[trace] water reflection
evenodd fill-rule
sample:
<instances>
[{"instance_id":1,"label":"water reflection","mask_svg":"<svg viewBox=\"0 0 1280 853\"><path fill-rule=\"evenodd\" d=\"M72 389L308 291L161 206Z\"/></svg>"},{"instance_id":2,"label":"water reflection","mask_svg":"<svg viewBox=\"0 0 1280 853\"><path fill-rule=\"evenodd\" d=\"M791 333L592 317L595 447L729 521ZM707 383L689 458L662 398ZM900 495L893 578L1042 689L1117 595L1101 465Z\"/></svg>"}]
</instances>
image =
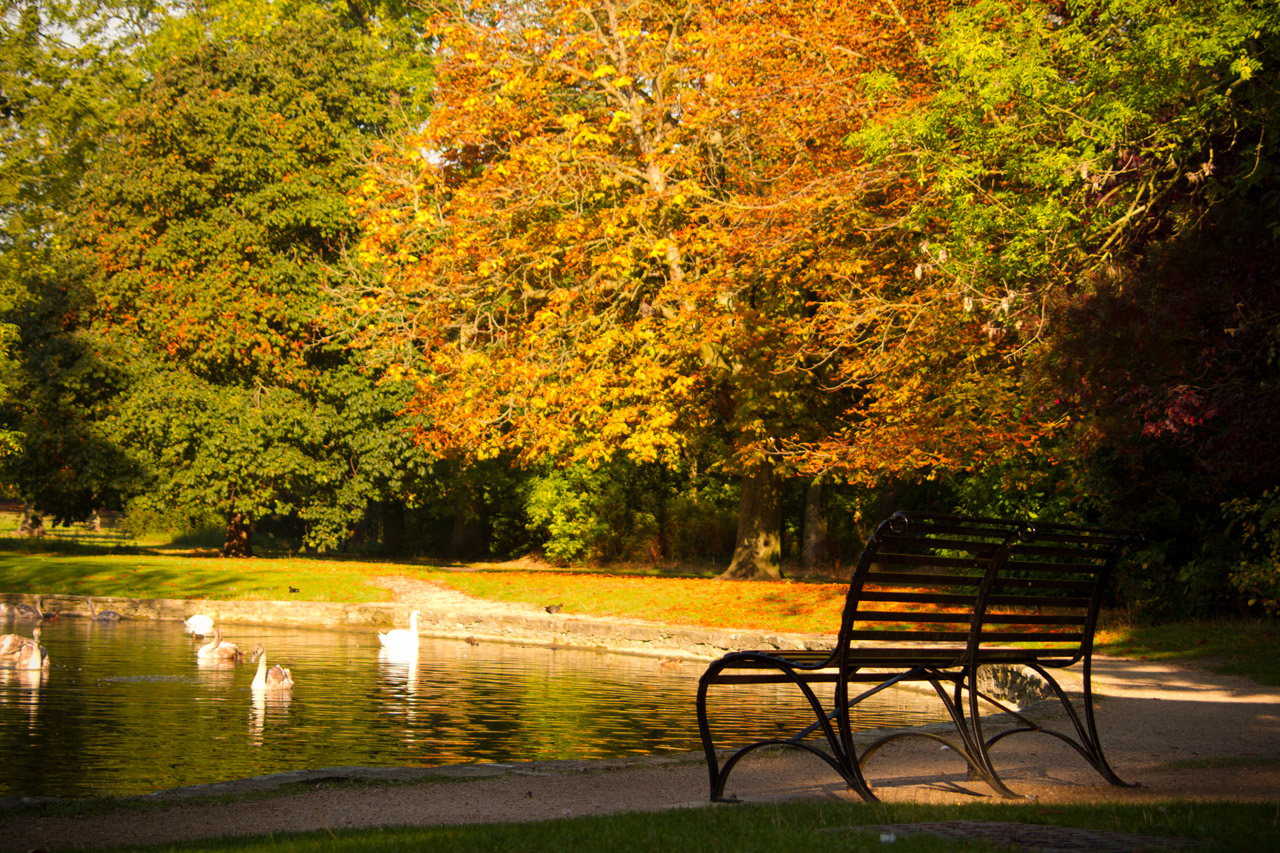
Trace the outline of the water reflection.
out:
<instances>
[{"instance_id":1,"label":"water reflection","mask_svg":"<svg viewBox=\"0 0 1280 853\"><path fill-rule=\"evenodd\" d=\"M12 714L15 720L25 719L28 732L34 730L37 720L40 704L40 691L47 674L48 669L10 668L0 668L0 706L11 706L5 708L5 716Z\"/></svg>"},{"instance_id":2,"label":"water reflection","mask_svg":"<svg viewBox=\"0 0 1280 853\"><path fill-rule=\"evenodd\" d=\"M269 725L282 725L287 723L289 707L292 701L291 691L274 691L250 690L249 730L249 745L257 747L262 747L264 733Z\"/></svg>"},{"instance_id":3,"label":"water reflection","mask_svg":"<svg viewBox=\"0 0 1280 853\"><path fill-rule=\"evenodd\" d=\"M290 668L298 682L290 691L252 691L255 664L198 659L197 644L179 623L128 621L116 624L66 618L43 626L52 665L45 673L0 670L0 793L54 796L137 793L298 769L349 765L424 766L470 762L609 757L700 750L693 705L702 664L667 665L653 658L423 638L417 655L381 650L376 633L263 626L230 626L233 641L246 649L262 642L274 662ZM755 733L764 725L752 711L758 701L781 702L794 709L793 720L807 722L808 710L784 689L721 702L714 721L718 731ZM912 699L890 698L863 713L864 727L937 720L939 709Z\"/></svg>"}]
</instances>

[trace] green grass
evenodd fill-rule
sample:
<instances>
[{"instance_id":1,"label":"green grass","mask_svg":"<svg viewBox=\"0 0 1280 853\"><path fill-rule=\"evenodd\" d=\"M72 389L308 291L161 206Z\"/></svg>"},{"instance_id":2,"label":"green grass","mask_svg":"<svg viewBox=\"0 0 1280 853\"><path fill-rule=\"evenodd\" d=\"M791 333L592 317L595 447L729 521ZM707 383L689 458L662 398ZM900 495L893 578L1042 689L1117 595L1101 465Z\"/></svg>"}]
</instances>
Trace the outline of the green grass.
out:
<instances>
[{"instance_id":1,"label":"green grass","mask_svg":"<svg viewBox=\"0 0 1280 853\"><path fill-rule=\"evenodd\" d=\"M1008 850L1004 847L981 842L964 843L935 836L898 833L891 845L881 840L879 831L859 830L864 826L959 820L980 820L1079 828L1186 839L1197 842L1196 851L1268 851L1280 848L1280 803L1238 804L1177 801L1150 805L1083 805L1047 807L991 804L953 806L811 803L725 806L701 809L679 809L650 814L575 817L536 823L477 824L448 827L324 831L304 834L211 841L120 850L267 851L274 853L317 853L321 851L510 851L559 853L563 851L765 851L769 853L873 850L918 853L955 850Z\"/></svg>"},{"instance_id":2,"label":"green grass","mask_svg":"<svg viewBox=\"0 0 1280 853\"><path fill-rule=\"evenodd\" d=\"M392 600L389 591L369 583L370 577L397 573L398 567L380 563L303 558L223 559L214 556L169 555L146 551L105 554L88 549L68 549L27 551L0 551L0 592L155 598L236 600L302 600L362 603ZM290 586L301 591L295 595L289 592Z\"/></svg>"}]
</instances>

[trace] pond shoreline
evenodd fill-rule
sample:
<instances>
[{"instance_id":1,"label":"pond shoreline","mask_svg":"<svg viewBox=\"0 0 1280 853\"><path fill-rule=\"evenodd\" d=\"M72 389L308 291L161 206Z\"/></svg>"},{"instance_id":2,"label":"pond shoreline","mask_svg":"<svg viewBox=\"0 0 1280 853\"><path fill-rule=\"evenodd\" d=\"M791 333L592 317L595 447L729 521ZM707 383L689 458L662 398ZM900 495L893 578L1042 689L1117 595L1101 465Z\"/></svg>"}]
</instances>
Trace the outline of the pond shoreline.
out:
<instances>
[{"instance_id":1,"label":"pond shoreline","mask_svg":"<svg viewBox=\"0 0 1280 853\"><path fill-rule=\"evenodd\" d=\"M382 828L437 827L499 821L550 821L566 817L687 808L738 809L742 806L710 804L705 760L698 752L633 759L469 765L449 768L403 768L373 772L360 768L330 768L297 776L275 774L215 790L191 788L137 798L103 799L73 813L59 812L48 802L0 799L0 851L150 844L184 845L221 837ZM1187 800L1275 804L1280 784L1280 691L1247 680L1159 662L1095 658L1095 684L1104 698L1099 721L1112 764L1125 780L1142 784L1122 789L1105 783L1075 752L1043 738L1034 748L1004 750L1000 757L1002 776L1027 799L1003 807L1028 810L1027 823L1044 824L1043 813L1060 805L1133 803L1156 809ZM929 804L1004 803L987 786L968 780L964 763L940 751L932 739L903 740L895 756L879 758L870 769L877 794L888 803ZM745 802L766 803L800 799L843 802L865 808L830 769L804 752L792 749L744 763L735 775L734 790Z\"/></svg>"},{"instance_id":2,"label":"pond shoreline","mask_svg":"<svg viewBox=\"0 0 1280 853\"><path fill-rule=\"evenodd\" d=\"M831 648L835 635L766 632L743 629L713 629L671 625L643 620L592 616L522 604L476 599L437 584L388 578L378 580L393 591L398 601L390 603L339 603L292 600L240 601L163 599L93 596L94 607L99 611L114 610L128 619L180 621L200 612L220 623L307 626L375 631L407 626L409 610L420 611L419 630L423 636L551 647L585 649L677 659L710 660L735 649L780 649ZM0 614L13 613L19 604L39 605L48 618L89 618L90 610L85 596L24 593L0 593Z\"/></svg>"}]
</instances>

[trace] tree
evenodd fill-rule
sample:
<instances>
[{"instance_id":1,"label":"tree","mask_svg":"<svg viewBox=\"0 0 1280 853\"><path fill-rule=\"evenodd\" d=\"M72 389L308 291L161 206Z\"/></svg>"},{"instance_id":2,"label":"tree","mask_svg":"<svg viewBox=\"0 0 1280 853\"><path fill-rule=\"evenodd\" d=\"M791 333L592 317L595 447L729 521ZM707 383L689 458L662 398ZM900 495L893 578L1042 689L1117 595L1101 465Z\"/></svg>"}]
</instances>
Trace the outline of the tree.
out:
<instances>
[{"instance_id":1,"label":"tree","mask_svg":"<svg viewBox=\"0 0 1280 853\"><path fill-rule=\"evenodd\" d=\"M142 69L122 60L152 27L147 10L152 4L110 2L106 0L31 0L8 3L0 17L0 188L0 282L16 293L31 267L50 266L49 243L79 186L82 174L119 109L142 84Z\"/></svg>"},{"instance_id":2,"label":"tree","mask_svg":"<svg viewBox=\"0 0 1280 853\"><path fill-rule=\"evenodd\" d=\"M865 422L868 405L929 408L880 386L891 367L958 360L946 331L976 325L962 315L936 321L937 287L912 275L918 260L892 231L916 190L895 170L873 167L845 141L872 116L903 110L917 93L886 94L865 83L886 67L920 70L917 47L939 9L929 2L900 7L885 0L828 10L792 3L606 2L489 3L478 13L456 6L436 17L442 60L436 107L426 127L377 159L354 199L365 226L357 257L370 272L347 292L353 320L370 352L413 385L427 443L441 453L492 454L514 447L527 459L558 458L599 463L617 453L673 465L692 448L725 447L723 464L742 475L739 547L726 577L778 575L780 480L801 465L824 466L815 453L835 424ZM972 432L958 426L937 444L972 443ZM960 359L982 380L973 352ZM991 350L979 334L975 350Z\"/></svg>"},{"instance_id":3,"label":"tree","mask_svg":"<svg viewBox=\"0 0 1280 853\"><path fill-rule=\"evenodd\" d=\"M92 337L102 358L127 373L115 423L150 478L140 490L142 502L190 514L217 512L228 521L224 554L249 554L253 520L267 513L297 513L310 522L310 544L335 546L381 488L401 478L390 469L405 462L394 438L395 389L377 390L373 376L353 368L320 316L325 280L351 222L345 199L368 141L401 118L396 109L396 80L380 75L380 43L320 12L256 37L220 40L179 53L159 73L136 107L123 114L117 136L96 166L78 206L74 233L90 270ZM360 438L362 430L376 431L384 440L372 443Z\"/></svg>"},{"instance_id":4,"label":"tree","mask_svg":"<svg viewBox=\"0 0 1280 853\"><path fill-rule=\"evenodd\" d=\"M102 428L103 404L114 382L76 335L72 318L82 296L61 230L82 178L115 116L143 84L143 70L126 59L155 27L151 4L101 0L32 0L5 4L0 16L0 318L0 408L5 428L0 429L0 462L6 483L57 521L82 516L113 501L129 469L119 448Z\"/></svg>"},{"instance_id":5,"label":"tree","mask_svg":"<svg viewBox=\"0 0 1280 853\"><path fill-rule=\"evenodd\" d=\"M1277 428L1273 357L1278 307L1274 278L1277 225L1277 51L1280 10L1271 2L1171 3L1085 0L1048 4L983 0L952 12L926 56L936 72L937 84L918 108L870 126L852 141L866 154L921 186L911 218L929 247L922 266L957 283L956 294L990 331L1022 354L1021 389L1028 415L1062 427L1028 464L984 472L982 483L1015 484L1038 497L1020 508L1033 512L1048 506L1146 529L1153 550L1129 600L1163 615L1221 601L1238 534L1224 532L1223 501L1252 505L1276 479L1275 456L1266 445ZM991 488L986 505L1009 499L1008 493ZM907 83L888 78L890 90Z\"/></svg>"}]
</instances>

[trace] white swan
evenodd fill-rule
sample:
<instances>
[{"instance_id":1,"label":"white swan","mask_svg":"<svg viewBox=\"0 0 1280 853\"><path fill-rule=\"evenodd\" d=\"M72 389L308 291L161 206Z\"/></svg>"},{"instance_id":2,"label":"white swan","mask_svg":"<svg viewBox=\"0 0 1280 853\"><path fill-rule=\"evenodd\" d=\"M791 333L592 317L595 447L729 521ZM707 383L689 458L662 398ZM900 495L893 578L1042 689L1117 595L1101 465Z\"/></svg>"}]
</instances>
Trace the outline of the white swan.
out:
<instances>
[{"instance_id":1,"label":"white swan","mask_svg":"<svg viewBox=\"0 0 1280 853\"><path fill-rule=\"evenodd\" d=\"M412 610L409 619L410 624L408 629L394 629L385 633L379 632L378 636L382 647L390 651L402 654L416 652L419 646L418 621L421 613L417 610Z\"/></svg>"},{"instance_id":2,"label":"white swan","mask_svg":"<svg viewBox=\"0 0 1280 853\"><path fill-rule=\"evenodd\" d=\"M200 614L196 614L187 618L183 624L186 631L196 637L204 637L211 633L214 627L214 622L212 618L206 615Z\"/></svg>"},{"instance_id":3,"label":"white swan","mask_svg":"<svg viewBox=\"0 0 1280 853\"><path fill-rule=\"evenodd\" d=\"M31 619L44 620L44 614L42 608L43 596L37 598L37 602L34 606L23 601L16 606L15 613L16 618L23 619Z\"/></svg>"},{"instance_id":4,"label":"white swan","mask_svg":"<svg viewBox=\"0 0 1280 853\"><path fill-rule=\"evenodd\" d=\"M265 648L262 644L258 644L253 651L253 658L257 660L258 668L251 685L251 691L274 691L291 689L294 684L290 670L278 665L267 667L265 656Z\"/></svg>"},{"instance_id":5,"label":"white swan","mask_svg":"<svg viewBox=\"0 0 1280 853\"><path fill-rule=\"evenodd\" d=\"M238 662L243 660L244 654L235 643L228 641L223 642L221 628L215 628L215 635L213 640L197 649L197 657L201 659Z\"/></svg>"}]
</instances>

